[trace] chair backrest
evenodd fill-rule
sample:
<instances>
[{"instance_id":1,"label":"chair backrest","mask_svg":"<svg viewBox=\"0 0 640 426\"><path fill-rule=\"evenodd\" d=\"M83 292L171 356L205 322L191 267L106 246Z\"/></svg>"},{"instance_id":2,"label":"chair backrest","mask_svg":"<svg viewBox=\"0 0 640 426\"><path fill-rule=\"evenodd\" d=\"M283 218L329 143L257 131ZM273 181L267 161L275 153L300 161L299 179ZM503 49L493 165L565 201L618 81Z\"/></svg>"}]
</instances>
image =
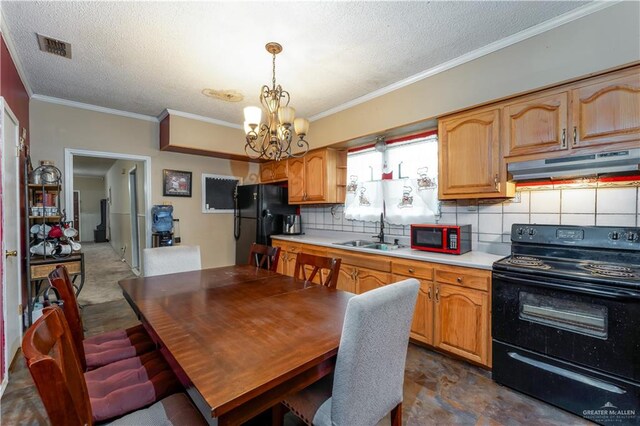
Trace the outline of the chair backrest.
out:
<instances>
[{"instance_id":1,"label":"chair backrest","mask_svg":"<svg viewBox=\"0 0 640 426\"><path fill-rule=\"evenodd\" d=\"M305 253L299 253L296 258L294 277L297 279L312 282L317 275L319 276L320 284L330 288L336 288L341 263L341 259L313 255ZM310 274L307 274L307 269L304 267L308 265L312 267ZM327 271L323 281L322 271L326 271Z\"/></svg>"},{"instance_id":2,"label":"chair backrest","mask_svg":"<svg viewBox=\"0 0 640 426\"><path fill-rule=\"evenodd\" d=\"M251 244L248 264L250 265L276 272L280 254L280 247L272 247L254 243Z\"/></svg>"},{"instance_id":3,"label":"chair backrest","mask_svg":"<svg viewBox=\"0 0 640 426\"><path fill-rule=\"evenodd\" d=\"M357 426L376 424L396 406L402 402L404 373L410 328L420 283L415 279L409 279L379 288L351 298L348 302L335 369L331 408L331 423Z\"/></svg>"},{"instance_id":4,"label":"chair backrest","mask_svg":"<svg viewBox=\"0 0 640 426\"><path fill-rule=\"evenodd\" d=\"M72 339L80 360L81 366L83 371L87 369L83 342L84 336L82 320L78 304L76 299L72 282L64 265L58 265L48 276L48 280L51 286L57 290L59 296L64 302L63 307L66 320L69 327Z\"/></svg>"},{"instance_id":5,"label":"chair backrest","mask_svg":"<svg viewBox=\"0 0 640 426\"><path fill-rule=\"evenodd\" d=\"M143 251L143 272L146 277L198 270L202 269L201 268L200 246L193 246L182 245L175 246L152 248L145 248Z\"/></svg>"},{"instance_id":6,"label":"chair backrest","mask_svg":"<svg viewBox=\"0 0 640 426\"><path fill-rule=\"evenodd\" d=\"M27 365L42 400L52 426L65 425L75 426L92 425L92 414L88 390L64 315L59 307L50 307L43 310L43 314L27 331L22 342L22 351Z\"/></svg>"}]
</instances>

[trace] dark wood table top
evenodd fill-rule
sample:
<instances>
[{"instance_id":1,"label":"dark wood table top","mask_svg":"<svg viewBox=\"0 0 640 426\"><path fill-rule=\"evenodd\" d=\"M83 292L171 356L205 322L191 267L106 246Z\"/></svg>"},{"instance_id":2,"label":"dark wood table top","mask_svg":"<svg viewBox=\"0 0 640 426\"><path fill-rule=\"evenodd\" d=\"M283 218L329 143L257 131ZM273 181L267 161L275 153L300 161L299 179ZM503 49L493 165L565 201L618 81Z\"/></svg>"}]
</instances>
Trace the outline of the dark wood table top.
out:
<instances>
[{"instance_id":1,"label":"dark wood table top","mask_svg":"<svg viewBox=\"0 0 640 426\"><path fill-rule=\"evenodd\" d=\"M353 294L299 281L283 275L249 266L231 266L176 274L123 280L119 282L128 301L159 339L209 407L211 416L219 418L244 405L251 406L251 400L265 393L286 391L286 382L334 357L337 352L347 303Z\"/></svg>"}]
</instances>

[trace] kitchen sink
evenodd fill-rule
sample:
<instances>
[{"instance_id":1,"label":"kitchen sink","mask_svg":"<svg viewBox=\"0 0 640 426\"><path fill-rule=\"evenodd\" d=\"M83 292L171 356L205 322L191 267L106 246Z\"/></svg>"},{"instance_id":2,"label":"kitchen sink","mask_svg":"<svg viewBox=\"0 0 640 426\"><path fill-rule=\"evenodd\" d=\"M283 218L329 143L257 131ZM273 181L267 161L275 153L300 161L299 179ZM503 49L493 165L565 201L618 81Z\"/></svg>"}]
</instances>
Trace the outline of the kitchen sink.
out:
<instances>
[{"instance_id":1,"label":"kitchen sink","mask_svg":"<svg viewBox=\"0 0 640 426\"><path fill-rule=\"evenodd\" d=\"M333 243L338 245L363 248L379 250L383 250L385 251L398 249L402 246L396 244L386 243L378 243L372 242L368 240L355 240L351 241L337 243Z\"/></svg>"},{"instance_id":2,"label":"kitchen sink","mask_svg":"<svg viewBox=\"0 0 640 426\"><path fill-rule=\"evenodd\" d=\"M334 243L334 244L353 247L366 247L373 244L370 240L353 240L351 241L344 242L338 243Z\"/></svg>"}]
</instances>

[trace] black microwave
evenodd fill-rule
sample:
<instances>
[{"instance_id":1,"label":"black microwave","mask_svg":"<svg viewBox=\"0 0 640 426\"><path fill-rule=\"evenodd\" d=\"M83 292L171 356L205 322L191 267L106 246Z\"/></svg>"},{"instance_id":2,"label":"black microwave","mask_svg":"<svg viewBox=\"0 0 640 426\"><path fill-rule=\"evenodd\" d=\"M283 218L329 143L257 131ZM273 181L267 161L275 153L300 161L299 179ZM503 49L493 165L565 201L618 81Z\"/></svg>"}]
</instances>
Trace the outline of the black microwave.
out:
<instances>
[{"instance_id":1,"label":"black microwave","mask_svg":"<svg viewBox=\"0 0 640 426\"><path fill-rule=\"evenodd\" d=\"M459 255L471 251L471 225L451 225L429 224L417 224L411 226L411 248L419 250Z\"/></svg>"}]
</instances>

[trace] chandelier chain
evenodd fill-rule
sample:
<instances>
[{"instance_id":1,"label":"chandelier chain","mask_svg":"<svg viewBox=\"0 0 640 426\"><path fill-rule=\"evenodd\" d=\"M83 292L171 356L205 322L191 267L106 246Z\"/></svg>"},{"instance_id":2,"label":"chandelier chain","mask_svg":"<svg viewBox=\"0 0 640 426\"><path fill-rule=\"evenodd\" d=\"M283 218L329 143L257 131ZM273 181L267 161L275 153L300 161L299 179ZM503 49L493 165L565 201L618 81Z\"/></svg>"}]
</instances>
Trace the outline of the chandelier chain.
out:
<instances>
[{"instance_id":1,"label":"chandelier chain","mask_svg":"<svg viewBox=\"0 0 640 426\"><path fill-rule=\"evenodd\" d=\"M273 90L275 90L276 84L276 54L274 53L271 55L273 56L272 63L272 84Z\"/></svg>"}]
</instances>

